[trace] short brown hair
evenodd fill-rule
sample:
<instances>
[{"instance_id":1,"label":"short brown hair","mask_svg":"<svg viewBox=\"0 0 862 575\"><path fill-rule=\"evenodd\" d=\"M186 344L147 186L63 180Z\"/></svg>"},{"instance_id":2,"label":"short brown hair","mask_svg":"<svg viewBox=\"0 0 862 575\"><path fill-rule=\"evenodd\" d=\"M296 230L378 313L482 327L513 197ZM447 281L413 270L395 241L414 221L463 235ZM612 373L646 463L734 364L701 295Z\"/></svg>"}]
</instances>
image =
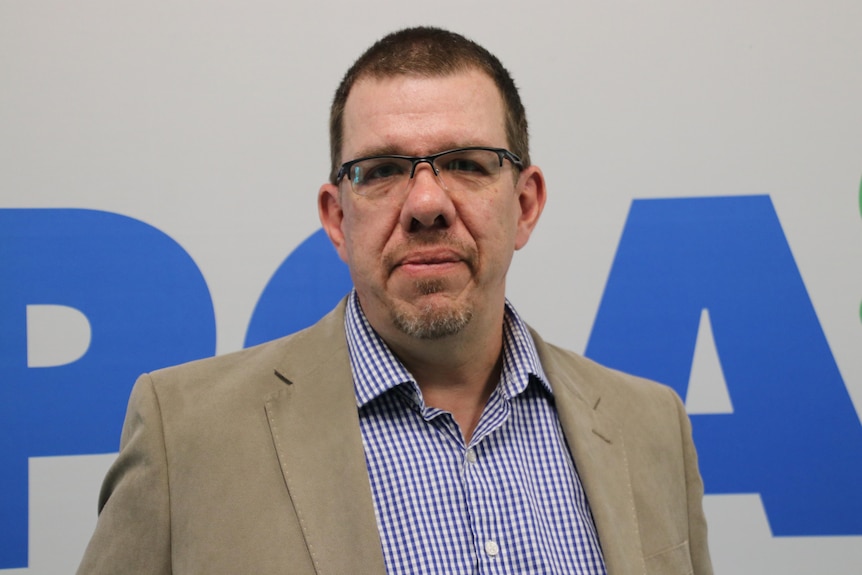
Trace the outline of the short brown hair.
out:
<instances>
[{"instance_id":1,"label":"short brown hair","mask_svg":"<svg viewBox=\"0 0 862 575\"><path fill-rule=\"evenodd\" d=\"M530 165L528 128L526 114L516 86L509 73L498 59L483 47L459 34L433 27L416 27L401 30L390 34L379 40L357 59L345 75L335 93L330 114L330 142L331 164L330 180L335 184L335 177L341 164L341 149L343 142L343 113L348 96L354 84L362 77L385 78L403 75L415 75L429 77L449 75L475 68L487 73L498 87L506 108L505 128L510 150L521 159L525 167Z\"/></svg>"}]
</instances>

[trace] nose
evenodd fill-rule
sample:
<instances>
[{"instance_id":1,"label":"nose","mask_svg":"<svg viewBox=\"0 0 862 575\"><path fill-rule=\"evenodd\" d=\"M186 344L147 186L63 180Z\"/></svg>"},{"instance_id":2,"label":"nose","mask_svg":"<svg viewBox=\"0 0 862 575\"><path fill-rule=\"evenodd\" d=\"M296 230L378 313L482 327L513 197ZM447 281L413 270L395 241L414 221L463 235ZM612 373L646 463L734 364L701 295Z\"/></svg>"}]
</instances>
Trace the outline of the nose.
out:
<instances>
[{"instance_id":1,"label":"nose","mask_svg":"<svg viewBox=\"0 0 862 575\"><path fill-rule=\"evenodd\" d=\"M449 194L443 187L443 183L435 173L430 163L420 163L415 166L412 177L408 182L408 187L401 212L401 224L406 232L415 232L425 229L435 228L444 229L451 225L455 217L455 207Z\"/></svg>"}]
</instances>

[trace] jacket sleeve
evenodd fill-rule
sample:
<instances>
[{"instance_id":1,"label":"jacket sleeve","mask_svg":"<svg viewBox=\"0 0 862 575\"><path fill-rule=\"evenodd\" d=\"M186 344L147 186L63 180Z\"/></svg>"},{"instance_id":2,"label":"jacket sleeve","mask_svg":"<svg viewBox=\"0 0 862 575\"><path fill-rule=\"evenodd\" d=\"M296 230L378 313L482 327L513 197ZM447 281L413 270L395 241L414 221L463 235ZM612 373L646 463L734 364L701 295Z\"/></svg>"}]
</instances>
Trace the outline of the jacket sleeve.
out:
<instances>
[{"instance_id":1,"label":"jacket sleeve","mask_svg":"<svg viewBox=\"0 0 862 575\"><path fill-rule=\"evenodd\" d=\"M77 571L78 575L128 573L171 574L171 549L170 498L164 437L160 406L150 378L145 374L139 378L132 391L122 433L120 454L105 477L99 497L99 516L96 528Z\"/></svg>"}]
</instances>

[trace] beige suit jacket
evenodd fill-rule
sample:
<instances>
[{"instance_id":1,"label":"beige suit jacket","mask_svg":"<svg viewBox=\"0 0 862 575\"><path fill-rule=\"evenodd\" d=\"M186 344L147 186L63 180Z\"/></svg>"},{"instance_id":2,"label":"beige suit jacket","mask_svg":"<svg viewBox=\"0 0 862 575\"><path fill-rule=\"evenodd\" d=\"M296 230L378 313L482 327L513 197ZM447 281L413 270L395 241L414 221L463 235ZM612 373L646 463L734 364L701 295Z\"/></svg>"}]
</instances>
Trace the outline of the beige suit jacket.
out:
<instances>
[{"instance_id":1,"label":"beige suit jacket","mask_svg":"<svg viewBox=\"0 0 862 575\"><path fill-rule=\"evenodd\" d=\"M142 376L133 388L121 441L121 450L101 489L97 527L79 569L78 574L263 574L368 575L385 573L367 473L344 331L344 301L314 327L281 339L229 355L212 358ZM688 420L680 400L669 388L604 368L576 354L546 344L534 333L538 353L553 388L561 423L593 513L609 574L711 574L700 478Z\"/></svg>"}]
</instances>

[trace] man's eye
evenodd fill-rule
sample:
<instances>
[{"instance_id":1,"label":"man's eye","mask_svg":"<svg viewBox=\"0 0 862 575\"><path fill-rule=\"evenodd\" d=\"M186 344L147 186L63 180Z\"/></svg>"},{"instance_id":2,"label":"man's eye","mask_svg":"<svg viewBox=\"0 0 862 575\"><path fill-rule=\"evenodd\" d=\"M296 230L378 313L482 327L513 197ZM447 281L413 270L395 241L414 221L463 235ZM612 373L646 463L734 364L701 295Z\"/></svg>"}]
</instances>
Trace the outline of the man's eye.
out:
<instances>
[{"instance_id":1,"label":"man's eye","mask_svg":"<svg viewBox=\"0 0 862 575\"><path fill-rule=\"evenodd\" d=\"M396 177L404 173L404 169L396 163L381 163L364 167L361 181L368 182Z\"/></svg>"},{"instance_id":2,"label":"man's eye","mask_svg":"<svg viewBox=\"0 0 862 575\"><path fill-rule=\"evenodd\" d=\"M480 173L478 174L485 173L487 170L478 162L464 158L460 158L456 159L453 159L447 162L444 167L445 171L459 172Z\"/></svg>"}]
</instances>

